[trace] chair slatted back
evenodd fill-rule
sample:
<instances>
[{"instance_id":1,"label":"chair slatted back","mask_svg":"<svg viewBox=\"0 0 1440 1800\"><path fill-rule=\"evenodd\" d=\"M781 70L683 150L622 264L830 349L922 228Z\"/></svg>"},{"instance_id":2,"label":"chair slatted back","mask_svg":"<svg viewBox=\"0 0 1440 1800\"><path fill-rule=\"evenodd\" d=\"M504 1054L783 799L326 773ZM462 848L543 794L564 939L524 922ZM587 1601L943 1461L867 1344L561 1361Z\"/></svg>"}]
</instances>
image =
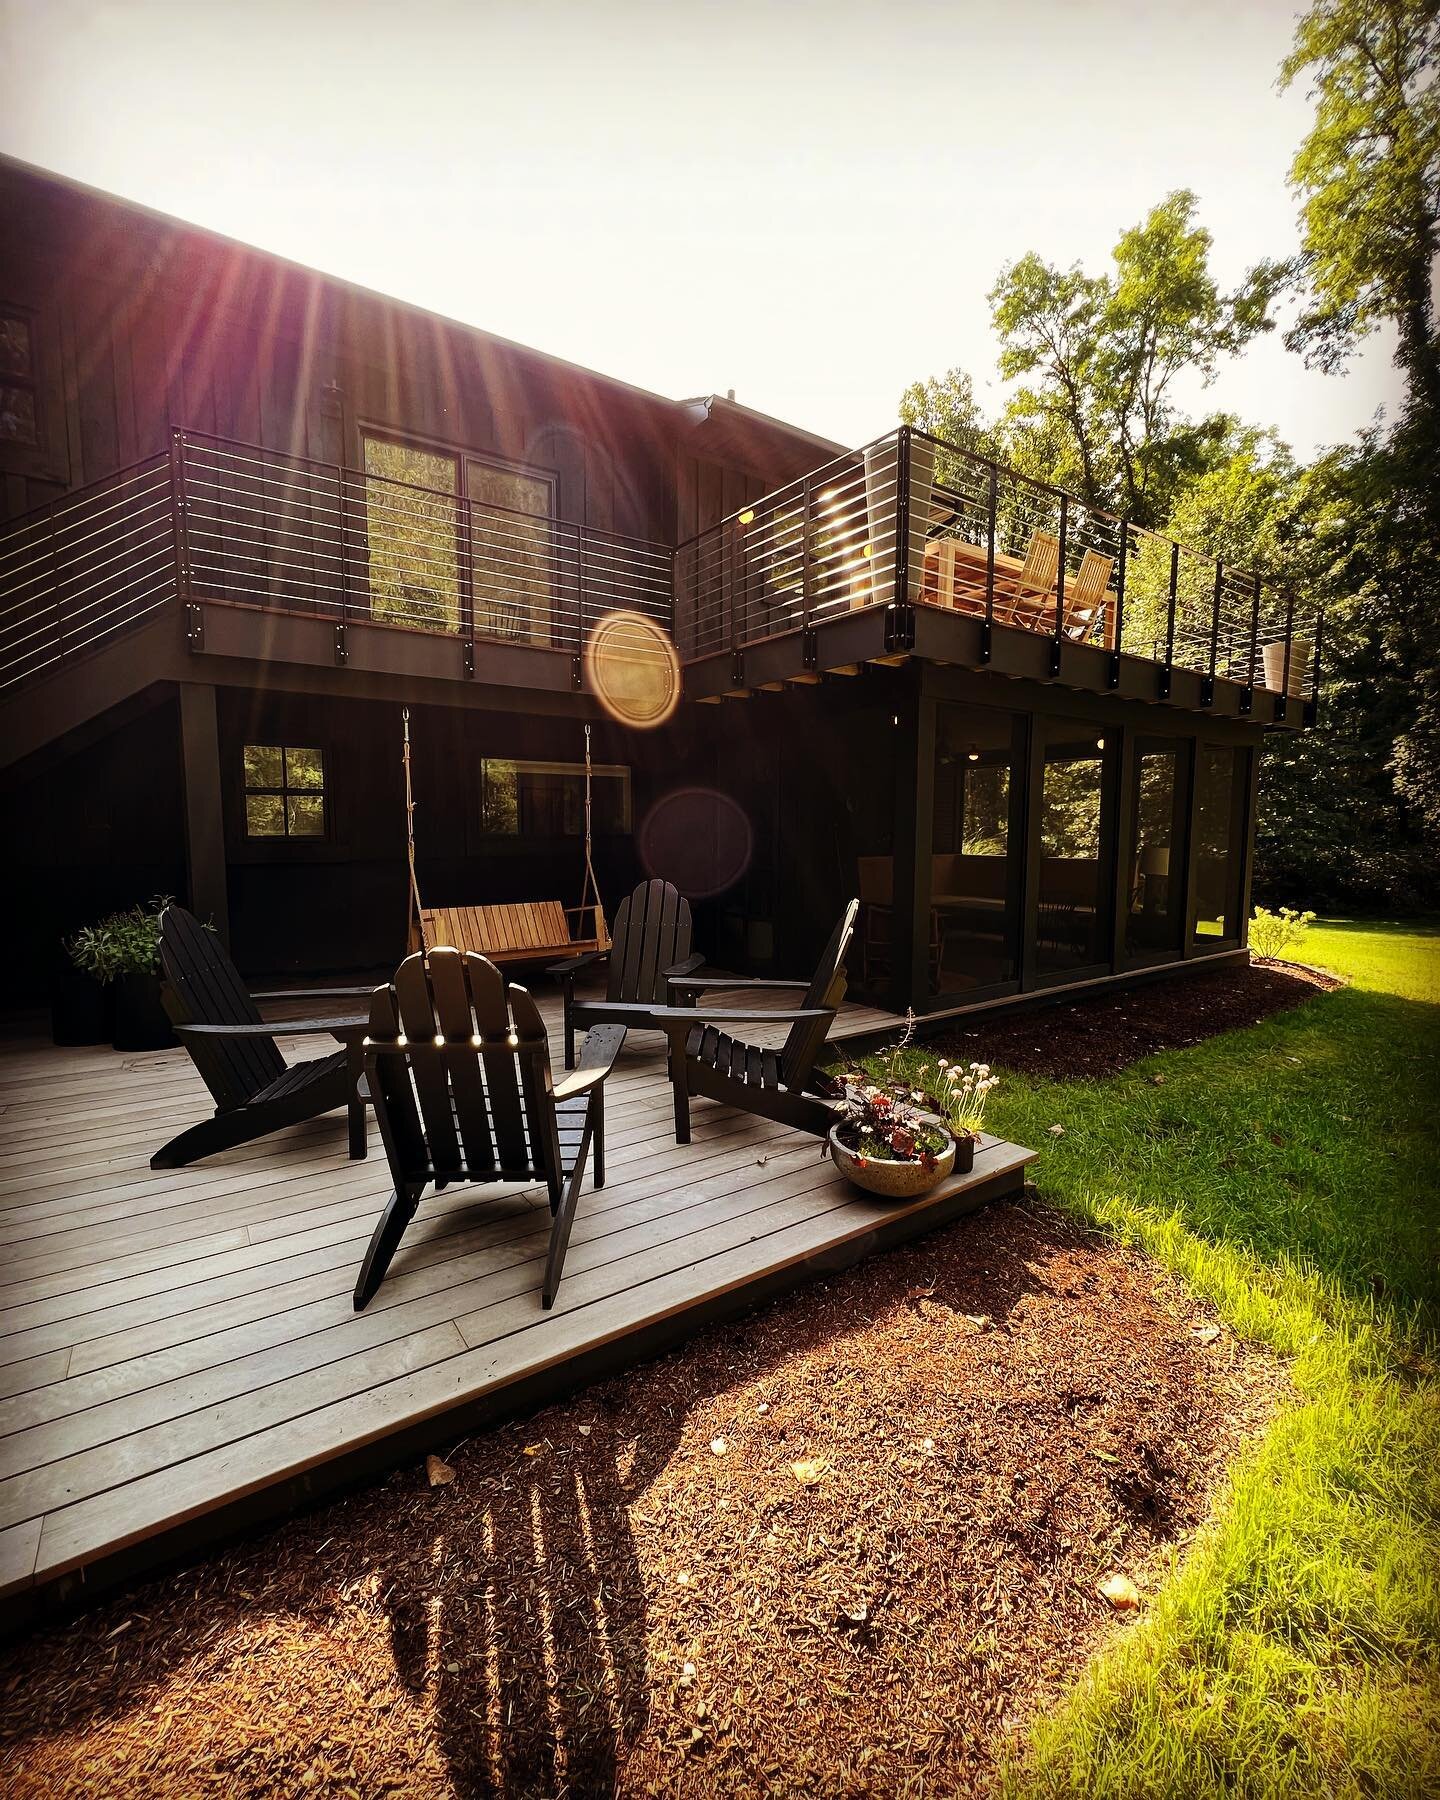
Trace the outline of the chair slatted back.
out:
<instances>
[{"instance_id":1,"label":"chair slatted back","mask_svg":"<svg viewBox=\"0 0 1440 1800\"><path fill-rule=\"evenodd\" d=\"M847 983L845 964L859 906L859 899L852 899L837 924L821 957L809 988L800 1006L805 1009L824 1008L832 1017L794 1021L781 1052L781 1072L783 1084L789 1088L803 1088L810 1076L828 1033L829 1026L845 995Z\"/></svg>"},{"instance_id":2,"label":"chair slatted back","mask_svg":"<svg viewBox=\"0 0 1440 1800\"><path fill-rule=\"evenodd\" d=\"M500 969L479 954L438 946L427 955L412 954L400 965L393 982L374 991L365 1050L367 1078L397 1183L429 1180L559 1180L560 1156L547 1037L538 1008L523 986L506 987Z\"/></svg>"},{"instance_id":3,"label":"chair slatted back","mask_svg":"<svg viewBox=\"0 0 1440 1800\"><path fill-rule=\"evenodd\" d=\"M1053 589L1057 578L1059 562L1059 538L1048 531L1036 530L1032 535L1019 580L1022 589L1047 592Z\"/></svg>"},{"instance_id":4,"label":"chair slatted back","mask_svg":"<svg viewBox=\"0 0 1440 1800\"><path fill-rule=\"evenodd\" d=\"M1106 601L1109 581L1114 559L1094 550L1086 550L1073 581L1067 583L1065 599L1065 628L1068 635L1077 638L1086 637Z\"/></svg>"},{"instance_id":5,"label":"chair slatted back","mask_svg":"<svg viewBox=\"0 0 1440 1800\"><path fill-rule=\"evenodd\" d=\"M165 981L164 1002L172 1023L221 1025L258 1024L263 1019L217 935L203 926L187 909L172 903L163 910L160 923L160 958ZM223 1038L182 1039L219 1110L230 1111L243 1106L250 1098L285 1072L285 1063L272 1037Z\"/></svg>"},{"instance_id":6,"label":"chair slatted back","mask_svg":"<svg viewBox=\"0 0 1440 1800\"><path fill-rule=\"evenodd\" d=\"M664 970L689 956L693 937L690 905L672 884L656 878L639 884L620 904L613 927L607 982L607 997L610 1001L664 1004L668 998Z\"/></svg>"}]
</instances>

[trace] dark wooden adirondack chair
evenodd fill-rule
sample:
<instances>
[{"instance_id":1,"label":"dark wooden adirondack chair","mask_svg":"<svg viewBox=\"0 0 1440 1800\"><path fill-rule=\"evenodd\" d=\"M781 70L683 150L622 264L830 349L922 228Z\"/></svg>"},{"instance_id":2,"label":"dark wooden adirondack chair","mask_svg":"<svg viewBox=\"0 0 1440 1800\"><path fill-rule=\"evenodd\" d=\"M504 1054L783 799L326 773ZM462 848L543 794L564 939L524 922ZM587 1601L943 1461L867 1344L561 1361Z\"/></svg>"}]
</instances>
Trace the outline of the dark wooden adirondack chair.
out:
<instances>
[{"instance_id":1,"label":"dark wooden adirondack chair","mask_svg":"<svg viewBox=\"0 0 1440 1800\"><path fill-rule=\"evenodd\" d=\"M332 988L251 995L217 937L181 906L170 904L160 916L160 954L164 978L162 995L167 1014L216 1103L215 1116L177 1135L151 1158L152 1169L174 1168L346 1105L349 1109L350 1156L366 1155L365 1106L358 1092L360 1061L359 1044L366 1016L268 1023L261 1018L256 1000L369 999L373 988ZM356 1042L330 1055L288 1066L274 1041L277 1032L327 1035Z\"/></svg>"},{"instance_id":2,"label":"dark wooden adirondack chair","mask_svg":"<svg viewBox=\"0 0 1440 1800\"><path fill-rule=\"evenodd\" d=\"M835 1104L812 1089L814 1067L846 991L845 959L853 934L859 902L852 899L835 928L810 983L679 977L670 984L675 997L694 996L705 989L805 989L802 1005L794 1010L716 1010L697 1005L657 1009L656 1018L670 1039L670 1065L677 1143L690 1141L689 1098L699 1095L824 1136L836 1120ZM758 1047L718 1030L719 1024L771 1024L790 1021L786 1042L779 1050Z\"/></svg>"},{"instance_id":3,"label":"dark wooden adirondack chair","mask_svg":"<svg viewBox=\"0 0 1440 1800\"><path fill-rule=\"evenodd\" d=\"M704 955L691 953L692 922L689 904L671 883L656 878L639 884L619 906L611 935L606 996L603 1000L575 999L575 976L598 961L605 952L582 954L551 966L547 972L561 980L564 993L565 1067L573 1068L576 1029L602 1023L620 1023L632 1028L660 1028L650 1016L655 1006L668 1003L668 980L692 973L704 964Z\"/></svg>"},{"instance_id":4,"label":"dark wooden adirondack chair","mask_svg":"<svg viewBox=\"0 0 1440 1800\"><path fill-rule=\"evenodd\" d=\"M547 1309L555 1298L589 1149L594 1144L594 1187L604 1185L603 1083L626 1036L622 1026L602 1026L588 1032L579 1069L553 1085L546 1029L533 999L521 985L507 988L500 970L479 954L441 947L405 959L391 984L375 989L364 1047L365 1072L395 1187L370 1240L355 1288L354 1307L361 1310L377 1290L428 1183L440 1189L453 1182L526 1184L543 1180L549 1191L552 1227L541 1296Z\"/></svg>"}]
</instances>

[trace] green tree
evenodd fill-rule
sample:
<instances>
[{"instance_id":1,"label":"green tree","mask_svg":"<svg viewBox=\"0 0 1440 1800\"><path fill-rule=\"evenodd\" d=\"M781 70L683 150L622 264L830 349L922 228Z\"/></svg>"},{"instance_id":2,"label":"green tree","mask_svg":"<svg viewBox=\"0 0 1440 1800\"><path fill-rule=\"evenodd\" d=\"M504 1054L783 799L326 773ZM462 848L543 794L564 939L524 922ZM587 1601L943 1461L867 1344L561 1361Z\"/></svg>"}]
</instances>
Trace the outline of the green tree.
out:
<instances>
[{"instance_id":1,"label":"green tree","mask_svg":"<svg viewBox=\"0 0 1440 1800\"><path fill-rule=\"evenodd\" d=\"M1308 75L1315 104L1315 122L1294 159L1290 179L1302 200L1302 275L1308 303L1286 341L1324 368L1340 367L1361 339L1384 321L1394 322L1399 334L1398 359L1408 378L1412 400L1440 418L1440 351L1432 293L1432 271L1440 244L1440 7L1435 0L1319 0L1301 21L1281 74L1282 87Z\"/></svg>"},{"instance_id":2,"label":"green tree","mask_svg":"<svg viewBox=\"0 0 1440 1800\"><path fill-rule=\"evenodd\" d=\"M1222 293L1209 268L1211 235L1195 222L1196 198L1180 189L1151 210L1143 222L1122 233L1113 253L1113 270L1099 276L1054 267L1032 252L1004 268L990 294L993 323L1001 341L1000 372L1021 381L1002 422L1010 439L1046 438L1060 447L1049 478L1078 492L1088 503L1122 513L1141 525L1159 524L1183 482L1205 464L1216 433L1211 422L1194 423L1180 411L1175 389L1182 372L1198 372L1208 384L1224 357L1236 354L1256 335L1271 328L1270 306L1287 272L1281 264L1265 263L1252 270L1233 293Z\"/></svg>"}]
</instances>

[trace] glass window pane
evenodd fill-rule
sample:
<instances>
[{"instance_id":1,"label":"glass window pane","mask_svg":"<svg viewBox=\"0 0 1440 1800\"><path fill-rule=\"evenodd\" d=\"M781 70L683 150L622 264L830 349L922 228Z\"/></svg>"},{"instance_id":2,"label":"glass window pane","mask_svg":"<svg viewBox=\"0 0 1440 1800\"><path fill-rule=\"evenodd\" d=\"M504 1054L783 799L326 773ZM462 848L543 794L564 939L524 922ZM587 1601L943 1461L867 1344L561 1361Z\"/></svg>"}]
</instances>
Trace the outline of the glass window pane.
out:
<instances>
[{"instance_id":1,"label":"glass window pane","mask_svg":"<svg viewBox=\"0 0 1440 1800\"><path fill-rule=\"evenodd\" d=\"M278 795L251 794L246 796L246 821L247 835L254 837L280 837L285 835L284 804L282 797Z\"/></svg>"},{"instance_id":2,"label":"glass window pane","mask_svg":"<svg viewBox=\"0 0 1440 1800\"><path fill-rule=\"evenodd\" d=\"M1130 955L1160 960L1179 951L1183 927L1183 869L1180 862L1183 843L1183 791L1179 777L1180 751L1175 748L1147 748L1141 745L1137 756L1125 944Z\"/></svg>"},{"instance_id":3,"label":"glass window pane","mask_svg":"<svg viewBox=\"0 0 1440 1800\"><path fill-rule=\"evenodd\" d=\"M0 374L28 379L34 376L33 346L29 323L20 315L0 315Z\"/></svg>"},{"instance_id":4,"label":"glass window pane","mask_svg":"<svg viewBox=\"0 0 1440 1800\"><path fill-rule=\"evenodd\" d=\"M550 521L553 509L553 485L548 479L488 463L469 462L466 475L471 504L471 519L475 629L483 634L520 642L549 643L553 590L557 572L557 547Z\"/></svg>"},{"instance_id":5,"label":"glass window pane","mask_svg":"<svg viewBox=\"0 0 1440 1800\"><path fill-rule=\"evenodd\" d=\"M283 786L283 752L279 746L245 745L243 754L244 780L246 788L279 788Z\"/></svg>"},{"instance_id":6,"label":"glass window pane","mask_svg":"<svg viewBox=\"0 0 1440 1800\"><path fill-rule=\"evenodd\" d=\"M35 395L32 389L2 385L0 389L0 440L31 446L38 444L38 423Z\"/></svg>"},{"instance_id":7,"label":"glass window pane","mask_svg":"<svg viewBox=\"0 0 1440 1800\"><path fill-rule=\"evenodd\" d=\"M930 878L930 974L933 993L951 998L1014 981L1018 976L1021 852L1019 833L1014 830L1013 807L1023 789L1024 725L1011 713L945 704L938 711ZM864 904L863 928L878 946L890 929L890 892L887 884L883 897L872 887L875 904ZM864 862L862 857L862 902L865 898ZM884 877L892 879L888 858Z\"/></svg>"},{"instance_id":8,"label":"glass window pane","mask_svg":"<svg viewBox=\"0 0 1440 1800\"><path fill-rule=\"evenodd\" d=\"M1238 818L1235 797L1237 765L1236 752L1226 747L1201 746L1196 771L1195 841L1196 937L1222 938L1238 936L1238 893L1239 855L1235 840Z\"/></svg>"},{"instance_id":9,"label":"glass window pane","mask_svg":"<svg viewBox=\"0 0 1440 1800\"><path fill-rule=\"evenodd\" d=\"M286 800L289 835L296 837L320 837L324 835L324 802L319 795L290 795Z\"/></svg>"},{"instance_id":10,"label":"glass window pane","mask_svg":"<svg viewBox=\"0 0 1440 1800\"><path fill-rule=\"evenodd\" d=\"M286 786L292 789L322 789L324 784L322 752L318 749L302 748L287 748L285 752Z\"/></svg>"},{"instance_id":11,"label":"glass window pane","mask_svg":"<svg viewBox=\"0 0 1440 1800\"><path fill-rule=\"evenodd\" d=\"M518 834L518 818L516 766L513 762L487 759L482 764L481 828L484 832L503 835Z\"/></svg>"},{"instance_id":12,"label":"glass window pane","mask_svg":"<svg viewBox=\"0 0 1440 1800\"><path fill-rule=\"evenodd\" d=\"M1101 965L1109 960L1104 798L1106 759L1103 737L1052 742L1046 747L1041 802L1041 858L1036 935L1036 958L1039 971L1050 973Z\"/></svg>"},{"instance_id":13,"label":"glass window pane","mask_svg":"<svg viewBox=\"0 0 1440 1800\"><path fill-rule=\"evenodd\" d=\"M456 631L460 621L459 522L457 458L443 453L368 436L362 441L365 461L368 562L371 613L377 618L432 630Z\"/></svg>"}]
</instances>

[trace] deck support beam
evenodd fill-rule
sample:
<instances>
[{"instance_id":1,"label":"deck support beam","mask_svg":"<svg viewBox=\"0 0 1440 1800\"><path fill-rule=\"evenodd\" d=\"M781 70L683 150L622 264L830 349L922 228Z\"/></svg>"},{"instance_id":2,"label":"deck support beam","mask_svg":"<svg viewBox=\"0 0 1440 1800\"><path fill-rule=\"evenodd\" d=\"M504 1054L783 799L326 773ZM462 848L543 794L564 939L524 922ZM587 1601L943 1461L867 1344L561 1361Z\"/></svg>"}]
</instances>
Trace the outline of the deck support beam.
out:
<instances>
[{"instance_id":1,"label":"deck support beam","mask_svg":"<svg viewBox=\"0 0 1440 1800\"><path fill-rule=\"evenodd\" d=\"M184 681L179 686L181 754L184 796L187 882L190 908L199 919L213 924L224 944L229 945L228 897L216 691L213 685Z\"/></svg>"}]
</instances>

